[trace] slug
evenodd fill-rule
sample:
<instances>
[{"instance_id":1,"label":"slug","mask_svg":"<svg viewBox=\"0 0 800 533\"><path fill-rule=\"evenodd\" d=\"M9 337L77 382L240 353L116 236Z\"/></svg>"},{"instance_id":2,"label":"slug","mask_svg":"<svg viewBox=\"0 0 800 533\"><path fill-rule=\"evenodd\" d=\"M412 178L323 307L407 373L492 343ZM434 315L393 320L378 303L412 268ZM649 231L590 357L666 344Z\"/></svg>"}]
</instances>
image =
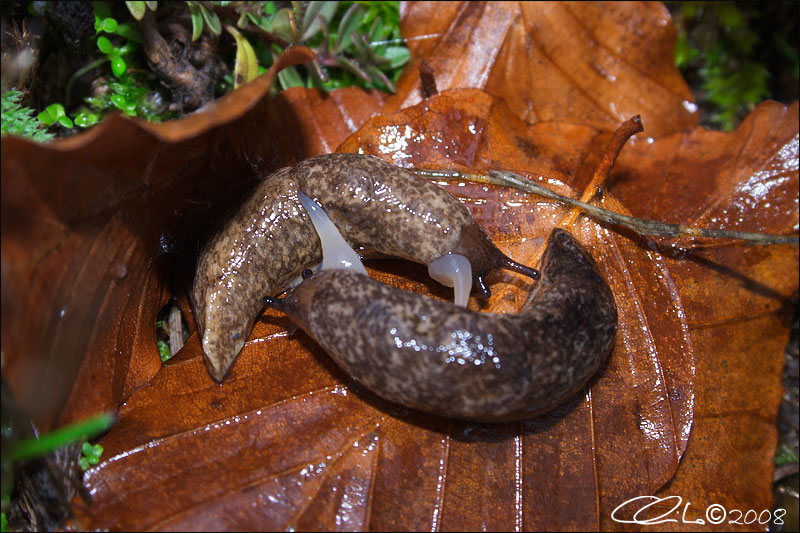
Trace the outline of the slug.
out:
<instances>
[{"instance_id":1,"label":"slug","mask_svg":"<svg viewBox=\"0 0 800 533\"><path fill-rule=\"evenodd\" d=\"M513 261L494 246L463 204L440 187L373 156L354 154L329 154L308 159L270 174L263 180L235 214L207 244L199 257L191 296L206 365L212 378L218 382L223 381L245 343L256 317L262 308L261 296L282 293L307 269L322 261L322 246L306 210L302 207L298 195L300 190L320 204L351 247L357 249L362 257L393 256L427 265L444 256L453 254L465 256L470 264L473 283L481 294L488 296L485 278L493 269L508 268L532 277L539 275L535 270Z\"/></svg>"},{"instance_id":2,"label":"slug","mask_svg":"<svg viewBox=\"0 0 800 533\"><path fill-rule=\"evenodd\" d=\"M540 264L541 278L527 302L517 314L493 314L476 312L382 284L352 270L325 270L308 278L281 299L264 298L264 303L285 313L298 326L308 333L350 376L381 397L405 406L439 415L473 421L500 422L525 419L549 411L580 389L602 364L612 349L617 327L617 311L613 295L590 253L565 230L553 229Z\"/></svg>"}]
</instances>

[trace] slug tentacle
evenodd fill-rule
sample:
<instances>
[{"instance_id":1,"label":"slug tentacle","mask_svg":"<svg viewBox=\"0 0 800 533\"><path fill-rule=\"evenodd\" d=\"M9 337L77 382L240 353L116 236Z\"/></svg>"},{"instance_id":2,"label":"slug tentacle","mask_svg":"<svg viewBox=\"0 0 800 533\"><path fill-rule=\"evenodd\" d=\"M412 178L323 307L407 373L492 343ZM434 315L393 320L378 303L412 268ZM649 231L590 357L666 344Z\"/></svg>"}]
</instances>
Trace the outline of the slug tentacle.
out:
<instances>
[{"instance_id":1,"label":"slug tentacle","mask_svg":"<svg viewBox=\"0 0 800 533\"><path fill-rule=\"evenodd\" d=\"M558 228L551 233L541 263L541 279L520 313L500 315L475 312L398 289L347 271L324 271L299 285L285 297L285 314L316 340L344 370L378 395L408 407L455 418L495 422L523 419L552 409L585 384L603 362L612 348L617 327L617 312L612 293L590 254L568 233Z\"/></svg>"},{"instance_id":2,"label":"slug tentacle","mask_svg":"<svg viewBox=\"0 0 800 533\"><path fill-rule=\"evenodd\" d=\"M372 254L397 257L427 265L438 258L451 253L465 256L472 265L474 285L485 295L489 295L484 276L496 268L510 268L526 275L532 275L526 267L521 268L498 250L472 218L468 209L442 188L372 156L353 154L329 154L308 159L268 175L237 212L208 243L199 258L191 295L206 364L212 378L220 382L225 378L248 337L254 321L262 307L261 296L280 294L301 276L303 270L314 267L323 259L322 248L308 212L301 205L300 191L317 201L350 247L364 250L366 257Z\"/></svg>"}]
</instances>

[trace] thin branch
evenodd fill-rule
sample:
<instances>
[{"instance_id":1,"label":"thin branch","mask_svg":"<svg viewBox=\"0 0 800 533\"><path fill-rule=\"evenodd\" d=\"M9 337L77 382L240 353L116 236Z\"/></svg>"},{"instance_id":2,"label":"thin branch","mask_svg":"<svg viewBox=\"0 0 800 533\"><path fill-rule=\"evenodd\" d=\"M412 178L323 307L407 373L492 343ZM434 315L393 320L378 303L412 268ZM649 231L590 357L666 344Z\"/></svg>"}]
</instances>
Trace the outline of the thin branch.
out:
<instances>
[{"instance_id":1,"label":"thin branch","mask_svg":"<svg viewBox=\"0 0 800 533\"><path fill-rule=\"evenodd\" d=\"M726 238L742 240L755 245L782 244L799 245L800 239L796 236L778 235L715 229L696 228L688 226L632 217L563 196L525 177L510 171L489 170L487 174L449 170L409 169L419 177L441 180L463 180L510 187L580 208L587 214L598 220L630 229L641 235L669 237L693 237Z\"/></svg>"}]
</instances>

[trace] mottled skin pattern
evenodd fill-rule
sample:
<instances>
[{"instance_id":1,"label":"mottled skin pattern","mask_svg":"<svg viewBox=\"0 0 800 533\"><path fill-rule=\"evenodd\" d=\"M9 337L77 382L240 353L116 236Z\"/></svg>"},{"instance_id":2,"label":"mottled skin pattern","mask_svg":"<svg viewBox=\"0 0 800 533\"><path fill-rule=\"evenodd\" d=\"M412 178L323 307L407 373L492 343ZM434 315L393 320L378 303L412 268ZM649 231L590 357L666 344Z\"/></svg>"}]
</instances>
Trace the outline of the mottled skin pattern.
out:
<instances>
[{"instance_id":1,"label":"mottled skin pattern","mask_svg":"<svg viewBox=\"0 0 800 533\"><path fill-rule=\"evenodd\" d=\"M301 190L320 204L349 244L366 255L390 255L425 264L447 253L458 253L470 259L475 278L480 288L488 271L507 265L508 260L492 243L472 218L467 208L443 189L375 157L355 154L329 154L305 160L291 167L281 169L266 177L236 214L208 244L200 257L193 285L192 300L209 373L217 382L224 379L247 338L262 304L260 298L282 292L303 270L320 262L322 258L320 241L307 214L297 198L297 191Z\"/></svg>"},{"instance_id":2,"label":"mottled skin pattern","mask_svg":"<svg viewBox=\"0 0 800 533\"><path fill-rule=\"evenodd\" d=\"M476 312L394 288L346 270L327 270L301 283L277 306L311 335L351 376L378 395L411 408L460 419L495 422L523 419L552 409L582 387L611 352L617 327L617 311L612 293L590 254L567 232L555 228L550 237L541 264L542 277L530 299L519 313L500 315Z\"/></svg>"}]
</instances>

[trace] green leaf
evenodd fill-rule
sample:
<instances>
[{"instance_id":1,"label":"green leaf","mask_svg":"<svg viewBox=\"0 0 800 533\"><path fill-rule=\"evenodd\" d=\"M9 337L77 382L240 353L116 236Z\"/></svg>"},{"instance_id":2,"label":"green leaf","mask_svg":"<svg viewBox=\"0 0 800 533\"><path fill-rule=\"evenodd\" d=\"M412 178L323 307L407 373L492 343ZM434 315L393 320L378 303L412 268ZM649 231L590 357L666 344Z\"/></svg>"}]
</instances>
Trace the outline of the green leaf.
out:
<instances>
[{"instance_id":1,"label":"green leaf","mask_svg":"<svg viewBox=\"0 0 800 533\"><path fill-rule=\"evenodd\" d=\"M76 115L74 119L74 123L78 126L83 128L87 128L97 123L98 121L98 116L95 114L87 111L83 111Z\"/></svg>"},{"instance_id":2,"label":"green leaf","mask_svg":"<svg viewBox=\"0 0 800 533\"><path fill-rule=\"evenodd\" d=\"M143 42L141 35L135 27L130 23L126 22L118 25L117 34L128 39L137 43L142 44Z\"/></svg>"},{"instance_id":3,"label":"green leaf","mask_svg":"<svg viewBox=\"0 0 800 533\"><path fill-rule=\"evenodd\" d=\"M686 34L686 33L681 32L678 36L675 49L675 62L677 67L682 68L699 55L699 51L691 45Z\"/></svg>"},{"instance_id":4,"label":"green leaf","mask_svg":"<svg viewBox=\"0 0 800 533\"><path fill-rule=\"evenodd\" d=\"M396 89L394 85L382 71L377 67L373 65L368 65L366 69L368 73L372 78L373 82L377 85L383 85L392 93L396 92Z\"/></svg>"},{"instance_id":5,"label":"green leaf","mask_svg":"<svg viewBox=\"0 0 800 533\"><path fill-rule=\"evenodd\" d=\"M282 40L288 43L291 43L295 41L297 37L297 29L295 23L294 16L291 9L287 8L283 8L277 12L272 21L274 33Z\"/></svg>"},{"instance_id":6,"label":"green leaf","mask_svg":"<svg viewBox=\"0 0 800 533\"><path fill-rule=\"evenodd\" d=\"M209 28L215 35L219 35L221 32L221 24L219 19L216 13L212 10L206 9L201 3L200 10L205 21Z\"/></svg>"},{"instance_id":7,"label":"green leaf","mask_svg":"<svg viewBox=\"0 0 800 533\"><path fill-rule=\"evenodd\" d=\"M247 39L243 36L232 26L226 24L226 29L235 38L237 46L234 75L234 89L255 79L258 75L258 63L253 49Z\"/></svg>"},{"instance_id":8,"label":"green leaf","mask_svg":"<svg viewBox=\"0 0 800 533\"><path fill-rule=\"evenodd\" d=\"M111 95L110 100L115 106L121 110L124 110L128 104L127 100L125 98L122 94L117 93Z\"/></svg>"},{"instance_id":9,"label":"green leaf","mask_svg":"<svg viewBox=\"0 0 800 533\"><path fill-rule=\"evenodd\" d=\"M352 73L366 82L370 82L371 80L369 76L362 69L357 63L347 58L343 57L339 57L335 59L339 66Z\"/></svg>"},{"instance_id":10,"label":"green leaf","mask_svg":"<svg viewBox=\"0 0 800 533\"><path fill-rule=\"evenodd\" d=\"M108 33L113 33L117 31L118 25L117 21L113 18L109 17L101 21L101 30Z\"/></svg>"},{"instance_id":11,"label":"green leaf","mask_svg":"<svg viewBox=\"0 0 800 533\"><path fill-rule=\"evenodd\" d=\"M158 348L161 358L162 362L164 362L171 358L172 354L168 343L162 340L158 340L157 343Z\"/></svg>"},{"instance_id":12,"label":"green leaf","mask_svg":"<svg viewBox=\"0 0 800 533\"><path fill-rule=\"evenodd\" d=\"M303 23L303 28L300 40L302 42L309 40L318 34L321 30L319 18L321 17L327 27L337 9L339 1L311 1L308 5L304 14Z\"/></svg>"},{"instance_id":13,"label":"green leaf","mask_svg":"<svg viewBox=\"0 0 800 533\"><path fill-rule=\"evenodd\" d=\"M46 109L47 113L54 119L57 120L65 115L65 110L62 104L58 103L50 104Z\"/></svg>"},{"instance_id":14,"label":"green leaf","mask_svg":"<svg viewBox=\"0 0 800 533\"><path fill-rule=\"evenodd\" d=\"M58 118L58 120L59 124L66 128L71 128L73 127L73 123L71 119L70 120L68 116L63 116Z\"/></svg>"},{"instance_id":15,"label":"green leaf","mask_svg":"<svg viewBox=\"0 0 800 533\"><path fill-rule=\"evenodd\" d=\"M100 36L102 37L98 37L97 42L98 49L105 54L109 54L113 51L113 46L109 39L104 36Z\"/></svg>"},{"instance_id":16,"label":"green leaf","mask_svg":"<svg viewBox=\"0 0 800 533\"><path fill-rule=\"evenodd\" d=\"M125 3L127 7L131 14L137 21L142 20L146 11L145 1L126 1Z\"/></svg>"},{"instance_id":17,"label":"green leaf","mask_svg":"<svg viewBox=\"0 0 800 533\"><path fill-rule=\"evenodd\" d=\"M38 120L43 124L47 126L49 126L55 123L56 119L50 115L47 111L41 111L37 116Z\"/></svg>"},{"instance_id":18,"label":"green leaf","mask_svg":"<svg viewBox=\"0 0 800 533\"><path fill-rule=\"evenodd\" d=\"M203 27L203 17L201 13L199 8L193 3L189 3L188 6L190 13L192 24L192 41L196 41L202 33Z\"/></svg>"},{"instance_id":19,"label":"green leaf","mask_svg":"<svg viewBox=\"0 0 800 533\"><path fill-rule=\"evenodd\" d=\"M79 464L82 470L86 471L89 467L89 463L87 458L82 456L79 460Z\"/></svg>"},{"instance_id":20,"label":"green leaf","mask_svg":"<svg viewBox=\"0 0 800 533\"><path fill-rule=\"evenodd\" d=\"M278 72L278 78L283 90L293 87L304 87L304 83L299 73L295 67L288 67Z\"/></svg>"},{"instance_id":21,"label":"green leaf","mask_svg":"<svg viewBox=\"0 0 800 533\"><path fill-rule=\"evenodd\" d=\"M791 448L784 443L782 443L778 451L775 456L774 462L776 467L777 467L796 462L798 462L798 457Z\"/></svg>"},{"instance_id":22,"label":"green leaf","mask_svg":"<svg viewBox=\"0 0 800 533\"><path fill-rule=\"evenodd\" d=\"M334 46L333 53L338 54L342 51L347 49L352 43L351 37L352 33L358 29L361 20L364 14L365 9L361 6L357 4L353 4L346 12L340 21L336 43Z\"/></svg>"},{"instance_id":23,"label":"green leaf","mask_svg":"<svg viewBox=\"0 0 800 533\"><path fill-rule=\"evenodd\" d=\"M273 1L269 1L265 3L263 7L264 13L270 16L274 14L276 10L275 4Z\"/></svg>"},{"instance_id":24,"label":"green leaf","mask_svg":"<svg viewBox=\"0 0 800 533\"><path fill-rule=\"evenodd\" d=\"M6 460L14 461L36 457L49 453L62 446L86 438L91 438L105 431L113 425L115 418L113 413L102 413L86 420L55 430L35 438L23 440L12 447Z\"/></svg>"},{"instance_id":25,"label":"green leaf","mask_svg":"<svg viewBox=\"0 0 800 533\"><path fill-rule=\"evenodd\" d=\"M246 11L241 11L241 12L238 19L236 24L238 28L242 29L246 29L248 25L248 12Z\"/></svg>"},{"instance_id":26,"label":"green leaf","mask_svg":"<svg viewBox=\"0 0 800 533\"><path fill-rule=\"evenodd\" d=\"M408 62L410 58L410 52L408 48L404 46L390 46L385 49L384 57L390 60L389 69L395 69L400 68Z\"/></svg>"},{"instance_id":27,"label":"green leaf","mask_svg":"<svg viewBox=\"0 0 800 533\"><path fill-rule=\"evenodd\" d=\"M138 44L130 40L128 40L125 45L116 49L116 53L119 55L124 55L134 51L138 48Z\"/></svg>"},{"instance_id":28,"label":"green leaf","mask_svg":"<svg viewBox=\"0 0 800 533\"><path fill-rule=\"evenodd\" d=\"M265 17L258 18L251 13L247 13L248 19L254 24L265 31L267 33L273 33L273 28L272 21Z\"/></svg>"},{"instance_id":29,"label":"green leaf","mask_svg":"<svg viewBox=\"0 0 800 533\"><path fill-rule=\"evenodd\" d=\"M145 0L145 3L150 10L152 11L156 11L158 3L157 0Z\"/></svg>"},{"instance_id":30,"label":"green leaf","mask_svg":"<svg viewBox=\"0 0 800 533\"><path fill-rule=\"evenodd\" d=\"M383 22L381 17L376 17L367 35L370 41L379 41L385 37L384 32L384 27Z\"/></svg>"},{"instance_id":31,"label":"green leaf","mask_svg":"<svg viewBox=\"0 0 800 533\"><path fill-rule=\"evenodd\" d=\"M121 78L127 71L127 67L126 63L122 57L118 55L116 55L111 58L111 64L112 72L117 78Z\"/></svg>"},{"instance_id":32,"label":"green leaf","mask_svg":"<svg viewBox=\"0 0 800 533\"><path fill-rule=\"evenodd\" d=\"M111 10L107 2L103 1L95 1L92 2L94 14L102 20L111 16Z\"/></svg>"}]
</instances>

